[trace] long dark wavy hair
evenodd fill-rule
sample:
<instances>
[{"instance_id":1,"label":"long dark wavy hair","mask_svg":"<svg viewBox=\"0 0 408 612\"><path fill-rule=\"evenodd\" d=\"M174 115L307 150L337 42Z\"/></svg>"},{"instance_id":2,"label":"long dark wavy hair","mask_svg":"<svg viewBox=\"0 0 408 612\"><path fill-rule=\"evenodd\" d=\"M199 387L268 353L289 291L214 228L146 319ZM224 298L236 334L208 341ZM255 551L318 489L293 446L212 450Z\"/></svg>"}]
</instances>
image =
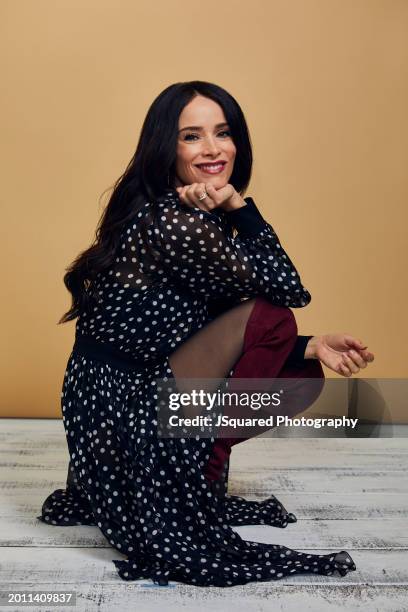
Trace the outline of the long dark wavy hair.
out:
<instances>
[{"instance_id":1,"label":"long dark wavy hair","mask_svg":"<svg viewBox=\"0 0 408 612\"><path fill-rule=\"evenodd\" d=\"M179 117L183 109L195 96L200 95L211 99L220 105L224 112L236 150L233 172L229 181L242 196L250 181L252 166L252 150L249 132L244 115L237 101L223 88L215 84L199 80L172 84L162 91L152 103L145 118L136 150L124 172L113 185L113 191L98 223L93 244L79 255L66 270L63 282L73 298L71 308L59 319L58 324L64 323L76 318L82 310L87 308L92 298L93 282L97 274L109 268L114 262L123 226L140 210L147 201L153 202L174 187Z\"/></svg>"}]
</instances>

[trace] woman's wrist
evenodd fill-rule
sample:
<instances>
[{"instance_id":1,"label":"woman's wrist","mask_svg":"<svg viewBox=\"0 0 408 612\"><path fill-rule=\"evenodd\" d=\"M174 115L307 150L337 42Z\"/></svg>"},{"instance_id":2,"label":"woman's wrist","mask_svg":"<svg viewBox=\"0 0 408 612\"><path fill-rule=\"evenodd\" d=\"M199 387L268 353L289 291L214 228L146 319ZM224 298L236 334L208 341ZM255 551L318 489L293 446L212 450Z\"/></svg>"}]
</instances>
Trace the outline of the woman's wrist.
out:
<instances>
[{"instance_id":1,"label":"woman's wrist","mask_svg":"<svg viewBox=\"0 0 408 612\"><path fill-rule=\"evenodd\" d=\"M316 349L321 339L321 336L312 336L314 337L310 338L306 346L305 352L304 359L316 359L317 357Z\"/></svg>"},{"instance_id":2,"label":"woman's wrist","mask_svg":"<svg viewBox=\"0 0 408 612\"><path fill-rule=\"evenodd\" d=\"M251 197L246 197L244 200L235 199L233 205L237 207L226 211L224 210L224 216L227 222L238 231L238 238L249 238L258 236L268 225L260 212L257 208L254 201ZM244 205L240 205L242 204L241 200L244 202Z\"/></svg>"},{"instance_id":3,"label":"woman's wrist","mask_svg":"<svg viewBox=\"0 0 408 612\"><path fill-rule=\"evenodd\" d=\"M245 201L239 193L235 193L230 199L223 203L222 207L221 208L226 212L230 212L238 209L247 205Z\"/></svg>"}]
</instances>

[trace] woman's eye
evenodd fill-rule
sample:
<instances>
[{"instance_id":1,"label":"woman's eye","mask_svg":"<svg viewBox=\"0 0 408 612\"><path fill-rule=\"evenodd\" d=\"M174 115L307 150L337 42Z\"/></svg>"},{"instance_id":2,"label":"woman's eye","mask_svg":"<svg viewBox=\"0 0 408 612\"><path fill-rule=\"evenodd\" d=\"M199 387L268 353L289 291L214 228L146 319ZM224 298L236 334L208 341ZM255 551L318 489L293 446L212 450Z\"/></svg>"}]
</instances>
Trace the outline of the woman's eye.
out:
<instances>
[{"instance_id":1,"label":"woman's eye","mask_svg":"<svg viewBox=\"0 0 408 612\"><path fill-rule=\"evenodd\" d=\"M188 141L194 141L195 139L200 137L199 134L191 133L189 133L184 136L183 140ZM217 134L220 136L224 138L226 137L230 137L231 135L230 131L228 130L223 130Z\"/></svg>"},{"instance_id":2,"label":"woman's eye","mask_svg":"<svg viewBox=\"0 0 408 612\"><path fill-rule=\"evenodd\" d=\"M189 134L186 134L184 138L184 140L192 140L190 139L194 138L199 136L196 134L192 134L193 133Z\"/></svg>"}]
</instances>

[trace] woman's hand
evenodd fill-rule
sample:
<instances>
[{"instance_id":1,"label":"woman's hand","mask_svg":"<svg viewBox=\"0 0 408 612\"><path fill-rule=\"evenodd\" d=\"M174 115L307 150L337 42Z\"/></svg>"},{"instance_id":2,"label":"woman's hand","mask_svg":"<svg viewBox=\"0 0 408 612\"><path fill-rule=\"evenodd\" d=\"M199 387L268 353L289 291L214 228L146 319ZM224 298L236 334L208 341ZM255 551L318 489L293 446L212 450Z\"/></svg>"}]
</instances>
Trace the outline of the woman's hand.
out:
<instances>
[{"instance_id":1,"label":"woman's hand","mask_svg":"<svg viewBox=\"0 0 408 612\"><path fill-rule=\"evenodd\" d=\"M328 334L320 336L315 336L310 339L307 345L305 353L305 359L312 358L318 359L329 368L345 377L349 377L359 372L360 368L366 368L368 363L374 361L374 354L368 351L366 346L359 340L347 334L338 333L336 334Z\"/></svg>"},{"instance_id":2,"label":"woman's hand","mask_svg":"<svg viewBox=\"0 0 408 612\"><path fill-rule=\"evenodd\" d=\"M219 189L215 189L211 183L195 183L176 188L178 192L181 201L189 206L198 207L203 210L210 211L215 208L220 208L228 212L246 205L244 200L230 183ZM206 198L199 200L199 196L204 193L208 194Z\"/></svg>"}]
</instances>

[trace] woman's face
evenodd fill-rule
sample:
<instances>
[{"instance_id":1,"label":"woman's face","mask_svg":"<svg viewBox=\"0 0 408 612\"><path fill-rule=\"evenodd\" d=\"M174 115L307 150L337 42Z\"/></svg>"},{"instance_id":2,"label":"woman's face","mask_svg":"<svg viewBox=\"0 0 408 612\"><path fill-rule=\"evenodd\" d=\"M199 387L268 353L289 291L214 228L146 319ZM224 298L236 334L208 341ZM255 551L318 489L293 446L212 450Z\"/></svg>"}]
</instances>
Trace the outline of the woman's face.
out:
<instances>
[{"instance_id":1,"label":"woman's face","mask_svg":"<svg viewBox=\"0 0 408 612\"><path fill-rule=\"evenodd\" d=\"M217 189L226 185L232 175L236 151L223 110L219 104L208 98L198 95L189 102L184 108L179 117L176 165L176 172L175 187L195 183L210 183Z\"/></svg>"}]
</instances>

